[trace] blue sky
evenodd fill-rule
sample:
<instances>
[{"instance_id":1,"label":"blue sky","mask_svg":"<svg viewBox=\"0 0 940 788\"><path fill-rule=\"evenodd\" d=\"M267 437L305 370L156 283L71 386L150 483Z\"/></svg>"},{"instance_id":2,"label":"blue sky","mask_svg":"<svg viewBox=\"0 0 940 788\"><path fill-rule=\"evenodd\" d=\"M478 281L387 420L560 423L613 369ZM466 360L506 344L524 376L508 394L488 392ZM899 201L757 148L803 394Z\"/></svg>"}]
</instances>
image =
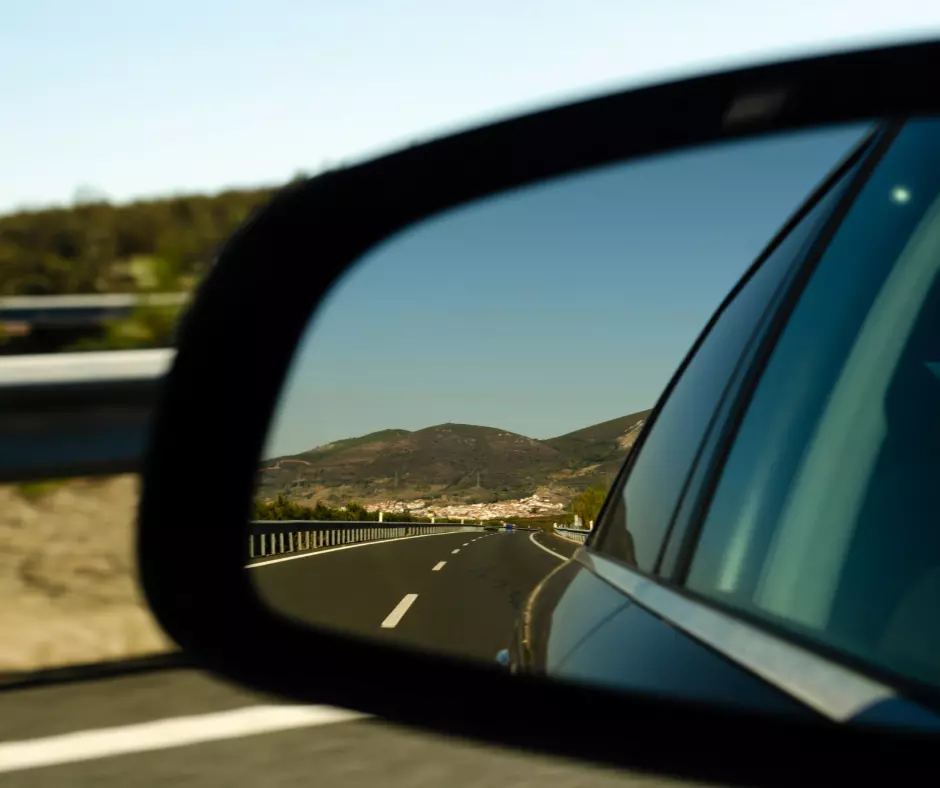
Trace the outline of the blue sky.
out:
<instances>
[{"instance_id":1,"label":"blue sky","mask_svg":"<svg viewBox=\"0 0 940 788\"><path fill-rule=\"evenodd\" d=\"M78 188L93 187L114 201L282 182L297 173L369 157L407 143L549 104L699 71L832 49L940 35L940 5L930 0L813 0L772 7L752 0L675 0L658 4L619 0L477 0L473 3L423 0L359 0L355 3L222 0L139 2L120 0L22 0L5 4L0 29L0 142L4 155L0 211L71 202ZM380 397L364 383L319 392L317 418L301 419L273 442L291 450L384 426L415 427L446 420L494 424L541 437L648 406L705 318L771 233L817 179L840 145L830 140L776 168L772 153L748 166L769 172L759 185L743 165L719 195L692 188L705 203L682 205L682 226L723 206L721 237L704 225L683 235L663 226L663 211L629 227L640 234L629 238L603 226L590 250L594 279L610 283L589 295L572 286L572 245L585 240L559 218L569 216L574 193L503 206L488 217L489 247L455 234L482 218L466 214L393 244L362 271L397 266L401 292L377 288L371 275L349 283L387 322L333 318L321 320L321 351L312 346L306 358L353 359L393 381ZM670 203L669 185L682 195L676 172L638 171L638 178L594 184L632 207ZM510 313L520 304L551 304L552 315L561 297L571 304L568 323L515 320ZM615 279L644 270L648 295L629 294ZM477 284L492 273L504 278L515 297ZM458 348L469 364L459 368L442 360L441 348ZM600 386L587 387L603 359L616 359ZM497 391L476 382L486 371L504 375ZM390 298L415 308L394 318L384 304ZM653 229L671 243L659 249L643 231ZM617 247L634 271L611 267ZM434 387L408 388L416 379L437 381ZM602 237L622 245L600 248ZM640 325L639 314L660 322ZM539 370L552 368L550 385ZM540 225L555 232L537 238ZM385 347L398 336L399 351ZM709 182L705 164L698 182Z\"/></svg>"},{"instance_id":2,"label":"blue sky","mask_svg":"<svg viewBox=\"0 0 940 788\"><path fill-rule=\"evenodd\" d=\"M450 211L405 230L368 254L337 286L314 319L298 355L269 442L268 456L300 451L334 440L388 428L418 429L444 422L481 424L543 439L653 406L662 387L718 304L784 221L869 127L864 124L722 145L603 168L523 189Z\"/></svg>"}]
</instances>

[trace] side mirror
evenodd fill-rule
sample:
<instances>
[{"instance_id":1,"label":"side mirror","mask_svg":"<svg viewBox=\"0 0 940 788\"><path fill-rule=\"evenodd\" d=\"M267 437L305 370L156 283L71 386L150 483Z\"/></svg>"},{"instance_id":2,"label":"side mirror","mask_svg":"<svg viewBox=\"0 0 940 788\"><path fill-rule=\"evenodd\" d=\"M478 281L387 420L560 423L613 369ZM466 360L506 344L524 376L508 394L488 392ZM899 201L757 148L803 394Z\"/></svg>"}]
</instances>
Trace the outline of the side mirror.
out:
<instances>
[{"instance_id":1,"label":"side mirror","mask_svg":"<svg viewBox=\"0 0 940 788\"><path fill-rule=\"evenodd\" d=\"M153 427L140 512L139 556L147 599L167 632L207 667L243 684L292 699L336 704L451 733L707 781L756 785L791 784L809 771L837 779L897 775L899 769L938 770L933 752L940 729L934 667L913 645L902 658L871 656L860 644L876 613L826 640L839 600L814 598L812 616L788 614L785 580L776 579L767 608L749 607L734 594L747 577L747 532L724 554L714 588L695 574L697 535L756 384L825 248L873 183L909 128L928 174L940 94L929 75L939 73L940 45L931 43L830 56L724 73L594 99L482 127L291 185L233 236L194 301ZM914 212L934 187L911 169L910 179L887 183L882 202Z\"/></svg>"}]
</instances>

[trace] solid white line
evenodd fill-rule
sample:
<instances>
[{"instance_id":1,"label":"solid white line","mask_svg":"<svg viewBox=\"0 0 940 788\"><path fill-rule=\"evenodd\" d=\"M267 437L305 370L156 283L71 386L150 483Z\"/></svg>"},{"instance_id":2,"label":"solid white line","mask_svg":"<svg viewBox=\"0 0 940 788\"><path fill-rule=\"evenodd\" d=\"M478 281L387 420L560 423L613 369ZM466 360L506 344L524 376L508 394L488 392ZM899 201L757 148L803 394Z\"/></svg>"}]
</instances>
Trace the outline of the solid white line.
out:
<instances>
[{"instance_id":1,"label":"solid white line","mask_svg":"<svg viewBox=\"0 0 940 788\"><path fill-rule=\"evenodd\" d=\"M439 561L432 569L432 571L439 571L445 566L446 562L447 561Z\"/></svg>"},{"instance_id":2,"label":"solid white line","mask_svg":"<svg viewBox=\"0 0 940 788\"><path fill-rule=\"evenodd\" d=\"M415 594L406 594L399 603L381 624L381 628L394 628L400 621L419 595Z\"/></svg>"},{"instance_id":3,"label":"solid white line","mask_svg":"<svg viewBox=\"0 0 940 788\"><path fill-rule=\"evenodd\" d=\"M457 549L452 550L452 554L456 554L460 552L460 550L459 548Z\"/></svg>"},{"instance_id":4,"label":"solid white line","mask_svg":"<svg viewBox=\"0 0 940 788\"><path fill-rule=\"evenodd\" d=\"M271 732L346 721L366 717L359 713L326 706L281 706L263 705L221 712L172 718L125 726L83 731L37 739L0 743L0 772L10 772L134 753L150 751Z\"/></svg>"},{"instance_id":5,"label":"solid white line","mask_svg":"<svg viewBox=\"0 0 940 788\"><path fill-rule=\"evenodd\" d=\"M548 548L536 541L535 536L535 532L530 533L530 541L538 547L543 550L564 561L568 561L568 557L558 553Z\"/></svg>"},{"instance_id":6,"label":"solid white line","mask_svg":"<svg viewBox=\"0 0 940 788\"><path fill-rule=\"evenodd\" d=\"M410 539L423 538L437 536L453 535L455 532L424 534L380 540L376 540L346 545L294 555L280 557L258 562L247 564L245 568L250 569L286 561L317 556L337 551L369 546L375 546Z\"/></svg>"}]
</instances>

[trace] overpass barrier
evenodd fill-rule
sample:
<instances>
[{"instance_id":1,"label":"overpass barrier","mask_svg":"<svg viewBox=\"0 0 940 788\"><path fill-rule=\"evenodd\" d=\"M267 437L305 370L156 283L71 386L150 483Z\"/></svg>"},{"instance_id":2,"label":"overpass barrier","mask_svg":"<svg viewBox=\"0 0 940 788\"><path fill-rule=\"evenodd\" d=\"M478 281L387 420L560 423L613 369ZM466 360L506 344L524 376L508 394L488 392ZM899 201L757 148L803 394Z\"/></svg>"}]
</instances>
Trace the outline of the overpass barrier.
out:
<instances>
[{"instance_id":1,"label":"overpass barrier","mask_svg":"<svg viewBox=\"0 0 940 788\"><path fill-rule=\"evenodd\" d=\"M248 544L248 559L294 553L310 552L341 545L379 541L413 536L459 532L481 532L484 526L469 524L439 523L403 523L368 521L359 522L334 521L284 520L280 521L251 521L249 525Z\"/></svg>"}]
</instances>

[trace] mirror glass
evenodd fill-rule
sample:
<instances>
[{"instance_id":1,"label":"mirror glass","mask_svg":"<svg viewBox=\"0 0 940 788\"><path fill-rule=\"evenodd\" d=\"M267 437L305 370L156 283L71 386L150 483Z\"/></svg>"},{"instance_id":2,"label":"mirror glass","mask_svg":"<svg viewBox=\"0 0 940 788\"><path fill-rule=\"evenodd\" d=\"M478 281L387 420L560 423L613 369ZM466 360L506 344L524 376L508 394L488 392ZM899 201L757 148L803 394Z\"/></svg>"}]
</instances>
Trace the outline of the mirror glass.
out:
<instances>
[{"instance_id":1,"label":"mirror glass","mask_svg":"<svg viewBox=\"0 0 940 788\"><path fill-rule=\"evenodd\" d=\"M597 515L666 385L722 301L795 211L873 127L862 123L735 141L592 169L498 195L439 214L390 238L356 263L312 318L286 385L259 469L255 509L246 544L246 568L264 602L293 620L428 651L522 669L522 650L539 651L536 669L563 674L566 656L629 598L569 562L597 527L590 547L645 572L653 571L661 543L640 538L626 546L606 537ZM654 522L671 499L669 476L688 455L683 431L664 450L646 442L659 464L635 477L654 501L630 514ZM594 672L583 659L570 676L606 682L629 651L599 637ZM784 244L792 261L813 228L801 228ZM549 597L529 606L535 589L550 576L560 583ZM636 621L635 638L662 639L653 622ZM777 278L759 285L769 297L788 267L777 262ZM700 407L710 407L708 381L696 384ZM740 323L759 319L759 304ZM527 635L520 622L534 616Z\"/></svg>"}]
</instances>

